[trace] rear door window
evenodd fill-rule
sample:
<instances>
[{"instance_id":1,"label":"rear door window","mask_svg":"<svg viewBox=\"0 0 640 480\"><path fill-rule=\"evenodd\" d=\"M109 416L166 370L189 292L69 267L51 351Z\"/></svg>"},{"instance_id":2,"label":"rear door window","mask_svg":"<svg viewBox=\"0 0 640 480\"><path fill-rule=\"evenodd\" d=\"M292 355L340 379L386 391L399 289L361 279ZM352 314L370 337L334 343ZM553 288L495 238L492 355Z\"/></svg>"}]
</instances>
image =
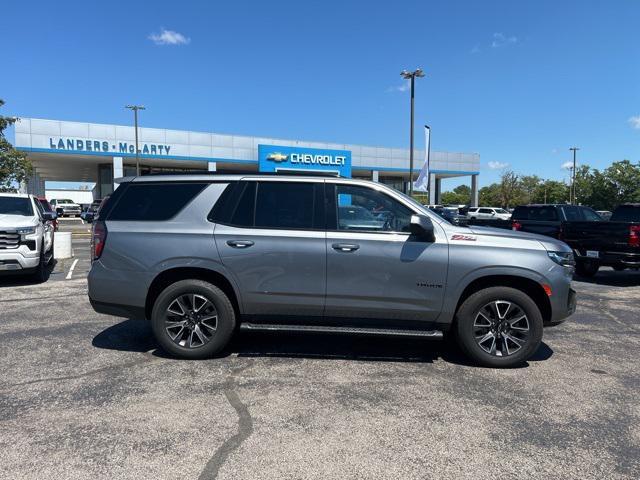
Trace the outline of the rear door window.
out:
<instances>
[{"instance_id":1,"label":"rear door window","mask_svg":"<svg viewBox=\"0 0 640 480\"><path fill-rule=\"evenodd\" d=\"M528 206L526 207L517 207L512 216L513 220L547 221L554 221L559 220L555 206Z\"/></svg>"},{"instance_id":2,"label":"rear door window","mask_svg":"<svg viewBox=\"0 0 640 480\"><path fill-rule=\"evenodd\" d=\"M107 220L138 221L162 221L171 219L180 211L197 195L204 189L207 183L156 183L140 182L128 184L111 210Z\"/></svg>"},{"instance_id":3,"label":"rear door window","mask_svg":"<svg viewBox=\"0 0 640 480\"><path fill-rule=\"evenodd\" d=\"M259 182L256 196L255 227L260 228L293 229L313 229L314 223L314 205L315 199L313 183L301 182Z\"/></svg>"}]
</instances>

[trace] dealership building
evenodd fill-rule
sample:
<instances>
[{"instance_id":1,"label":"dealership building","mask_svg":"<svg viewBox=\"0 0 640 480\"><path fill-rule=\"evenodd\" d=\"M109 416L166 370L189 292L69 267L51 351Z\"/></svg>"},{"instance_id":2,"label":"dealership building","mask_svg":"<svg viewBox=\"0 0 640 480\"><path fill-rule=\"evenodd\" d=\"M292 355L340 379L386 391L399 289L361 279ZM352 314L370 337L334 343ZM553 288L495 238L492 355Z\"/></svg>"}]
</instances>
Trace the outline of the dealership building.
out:
<instances>
[{"instance_id":1,"label":"dealership building","mask_svg":"<svg viewBox=\"0 0 640 480\"><path fill-rule=\"evenodd\" d=\"M206 171L224 173L290 172L300 170L329 172L348 177L369 179L390 185L401 190L406 186L409 170L409 149L322 142L139 127L138 142L141 174ZM23 188L30 193L44 195L46 181L95 182L94 198L102 198L111 193L116 186L113 179L136 175L135 128L130 126L61 121L44 119L22 118L15 125L15 147L28 155L34 167L34 173ZM443 178L470 176L473 206L478 204L479 155L475 153L432 152L430 156L429 204L439 203L440 183ZM424 151L414 150L414 181L423 165Z\"/></svg>"}]
</instances>

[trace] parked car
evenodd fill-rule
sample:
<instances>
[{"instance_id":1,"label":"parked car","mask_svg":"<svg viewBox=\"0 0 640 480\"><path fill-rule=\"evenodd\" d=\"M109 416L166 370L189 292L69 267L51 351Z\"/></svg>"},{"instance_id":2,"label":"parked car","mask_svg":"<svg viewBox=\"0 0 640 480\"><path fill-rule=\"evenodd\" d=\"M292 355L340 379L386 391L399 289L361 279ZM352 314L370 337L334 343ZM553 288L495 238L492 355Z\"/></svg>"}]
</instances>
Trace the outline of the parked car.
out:
<instances>
[{"instance_id":1,"label":"parked car","mask_svg":"<svg viewBox=\"0 0 640 480\"><path fill-rule=\"evenodd\" d=\"M560 239L564 239L564 231L569 223L574 222L603 222L602 218L594 210L589 207L563 204L530 204L532 205L519 206L515 208L512 217L512 229L520 231L540 234Z\"/></svg>"},{"instance_id":2,"label":"parked car","mask_svg":"<svg viewBox=\"0 0 640 480\"><path fill-rule=\"evenodd\" d=\"M53 259L53 227L51 223L55 218L53 212L45 212L37 198L32 195L0 193L0 274L16 273L31 274L35 280L41 282L46 279L46 267Z\"/></svg>"},{"instance_id":3,"label":"parked car","mask_svg":"<svg viewBox=\"0 0 640 480\"><path fill-rule=\"evenodd\" d=\"M597 214L601 216L603 220L610 220L613 212L604 210L606 211L598 210L600 211L596 211Z\"/></svg>"},{"instance_id":4,"label":"parked car","mask_svg":"<svg viewBox=\"0 0 640 480\"><path fill-rule=\"evenodd\" d=\"M610 266L619 271L629 268L640 269L640 203L624 204L615 209L609 221L595 222L570 222L564 227L563 236L564 241L572 247L576 256L576 266L578 274L588 277L595 275L598 271L600 266Z\"/></svg>"},{"instance_id":5,"label":"parked car","mask_svg":"<svg viewBox=\"0 0 640 480\"><path fill-rule=\"evenodd\" d=\"M509 220L511 217L511 213L506 210L502 208L490 207L470 207L467 212L467 216L470 218L479 219L492 219Z\"/></svg>"},{"instance_id":6,"label":"parked car","mask_svg":"<svg viewBox=\"0 0 640 480\"><path fill-rule=\"evenodd\" d=\"M54 208L58 216L59 217L72 216L76 217L80 216L81 212L81 206L69 199L52 199L50 203L53 209Z\"/></svg>"},{"instance_id":7,"label":"parked car","mask_svg":"<svg viewBox=\"0 0 640 480\"><path fill-rule=\"evenodd\" d=\"M573 313L577 297L569 285L573 274L573 253L562 241L518 232L454 226L410 198L385 185L362 180L312 176L224 175L186 175L182 176L141 176L123 182L101 209L92 229L92 264L88 279L88 296L96 312L131 318L149 318L155 338L164 350L178 357L195 359L213 356L226 346L236 329L251 330L347 333L438 338L446 333L456 337L464 352L478 364L502 368L524 362L538 350L545 325L559 323ZM366 207L373 204L390 213L382 228L372 222L373 228L365 228L361 220L343 217L345 206Z\"/></svg>"},{"instance_id":8,"label":"parked car","mask_svg":"<svg viewBox=\"0 0 640 480\"><path fill-rule=\"evenodd\" d=\"M440 206L440 208L430 206L429 209L433 211L440 216L454 225L465 226L468 224L468 218L458 213L457 207L453 208L449 208Z\"/></svg>"},{"instance_id":9,"label":"parked car","mask_svg":"<svg viewBox=\"0 0 640 480\"><path fill-rule=\"evenodd\" d=\"M42 207L44 212L48 212L52 214L53 219L51 221L54 231L58 231L58 224L57 215L46 198L44 197L36 197L38 201Z\"/></svg>"},{"instance_id":10,"label":"parked car","mask_svg":"<svg viewBox=\"0 0 640 480\"><path fill-rule=\"evenodd\" d=\"M103 200L94 200L91 205L90 205L82 212L80 216L84 221L88 223L92 223Z\"/></svg>"}]
</instances>

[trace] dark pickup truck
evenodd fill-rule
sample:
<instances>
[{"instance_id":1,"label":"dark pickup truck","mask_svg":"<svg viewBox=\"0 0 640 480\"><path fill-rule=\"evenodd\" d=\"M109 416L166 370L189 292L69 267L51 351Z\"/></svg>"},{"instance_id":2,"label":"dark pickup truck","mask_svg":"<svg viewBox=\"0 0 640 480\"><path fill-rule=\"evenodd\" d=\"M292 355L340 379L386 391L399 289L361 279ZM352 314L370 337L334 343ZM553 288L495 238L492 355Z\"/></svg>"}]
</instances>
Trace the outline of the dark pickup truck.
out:
<instances>
[{"instance_id":1,"label":"dark pickup truck","mask_svg":"<svg viewBox=\"0 0 640 480\"><path fill-rule=\"evenodd\" d=\"M534 204L516 207L512 215L511 222L512 229L527 232L539 234L564 240L564 232L569 224L576 222L582 223L603 222L603 219L592 209L588 207L562 204Z\"/></svg>"},{"instance_id":2,"label":"dark pickup truck","mask_svg":"<svg viewBox=\"0 0 640 480\"><path fill-rule=\"evenodd\" d=\"M610 266L619 271L629 268L640 269L640 203L634 204L624 204L615 209L609 221L597 222L570 222L563 226L562 238L574 251L577 263L576 267L577 273L583 276L592 276L596 274L600 266Z\"/></svg>"}]
</instances>

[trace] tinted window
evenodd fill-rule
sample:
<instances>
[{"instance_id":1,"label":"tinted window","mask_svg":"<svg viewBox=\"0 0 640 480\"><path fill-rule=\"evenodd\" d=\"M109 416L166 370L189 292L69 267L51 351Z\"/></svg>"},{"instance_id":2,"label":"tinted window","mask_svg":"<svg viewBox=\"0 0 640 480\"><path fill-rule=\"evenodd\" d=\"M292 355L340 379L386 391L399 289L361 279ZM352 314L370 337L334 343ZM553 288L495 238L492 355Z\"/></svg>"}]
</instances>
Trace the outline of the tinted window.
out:
<instances>
[{"instance_id":1,"label":"tinted window","mask_svg":"<svg viewBox=\"0 0 640 480\"><path fill-rule=\"evenodd\" d=\"M207 185L206 183L130 183L126 188L111 210L108 220L139 220L156 221L167 220L173 217Z\"/></svg>"},{"instance_id":2,"label":"tinted window","mask_svg":"<svg viewBox=\"0 0 640 480\"><path fill-rule=\"evenodd\" d=\"M52 211L50 205L47 200L41 199L38 200L44 211L49 212L51 212Z\"/></svg>"},{"instance_id":3,"label":"tinted window","mask_svg":"<svg viewBox=\"0 0 640 480\"><path fill-rule=\"evenodd\" d=\"M410 219L413 212L407 207L383 193L370 188L359 186L337 185L335 191L335 200L337 208L337 230L380 232L384 231L409 232Z\"/></svg>"},{"instance_id":4,"label":"tinted window","mask_svg":"<svg viewBox=\"0 0 640 480\"><path fill-rule=\"evenodd\" d=\"M555 206L530 206L528 207L517 207L511 217L515 220L549 221L559 220Z\"/></svg>"},{"instance_id":5,"label":"tinted window","mask_svg":"<svg viewBox=\"0 0 640 480\"><path fill-rule=\"evenodd\" d=\"M562 207L567 221L579 221L583 219L581 215L580 208L576 206L564 206L566 207Z\"/></svg>"},{"instance_id":6,"label":"tinted window","mask_svg":"<svg viewBox=\"0 0 640 480\"><path fill-rule=\"evenodd\" d=\"M614 212L611 218L611 221L638 222L640 222L640 206L626 205L622 205L617 208Z\"/></svg>"},{"instance_id":7,"label":"tinted window","mask_svg":"<svg viewBox=\"0 0 640 480\"><path fill-rule=\"evenodd\" d=\"M0 196L0 214L14 215L29 216L33 216L33 211L30 198L24 197L14 197Z\"/></svg>"},{"instance_id":8,"label":"tinted window","mask_svg":"<svg viewBox=\"0 0 640 480\"><path fill-rule=\"evenodd\" d=\"M264 228L307 229L312 229L314 224L314 184L304 182L259 182L256 196L255 227Z\"/></svg>"},{"instance_id":9,"label":"tinted window","mask_svg":"<svg viewBox=\"0 0 640 480\"><path fill-rule=\"evenodd\" d=\"M243 227L250 227L254 225L254 212L255 206L256 184L255 182L243 182L239 184L239 197L234 198L236 199L235 207L231 213L231 217L229 222L231 225Z\"/></svg>"},{"instance_id":10,"label":"tinted window","mask_svg":"<svg viewBox=\"0 0 640 480\"><path fill-rule=\"evenodd\" d=\"M494 212L490 209L485 208L481 208L480 210L479 208L479 213L488 214L490 214Z\"/></svg>"},{"instance_id":11,"label":"tinted window","mask_svg":"<svg viewBox=\"0 0 640 480\"><path fill-rule=\"evenodd\" d=\"M580 209L582 210L583 219L587 221L603 221L603 218L594 211L589 208L584 208Z\"/></svg>"}]
</instances>

